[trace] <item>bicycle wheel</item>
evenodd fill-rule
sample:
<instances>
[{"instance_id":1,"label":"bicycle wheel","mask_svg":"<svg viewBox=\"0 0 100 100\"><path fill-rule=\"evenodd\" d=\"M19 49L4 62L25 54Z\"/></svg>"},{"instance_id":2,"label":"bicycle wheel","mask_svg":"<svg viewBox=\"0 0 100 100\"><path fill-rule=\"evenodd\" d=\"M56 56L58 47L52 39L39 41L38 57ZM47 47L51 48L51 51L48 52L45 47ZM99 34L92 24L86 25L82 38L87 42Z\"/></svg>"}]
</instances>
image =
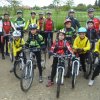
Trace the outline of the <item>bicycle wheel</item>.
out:
<instances>
[{"instance_id":1,"label":"bicycle wheel","mask_svg":"<svg viewBox=\"0 0 100 100\"><path fill-rule=\"evenodd\" d=\"M57 92L56 97L59 98L60 92L60 88L62 75L62 69L59 69L58 73L58 77L57 88Z\"/></svg>"},{"instance_id":2,"label":"bicycle wheel","mask_svg":"<svg viewBox=\"0 0 100 100\"><path fill-rule=\"evenodd\" d=\"M23 66L21 60L17 60L19 61L15 61L14 64L14 72L15 76L19 79L21 79L23 67L24 65Z\"/></svg>"},{"instance_id":3,"label":"bicycle wheel","mask_svg":"<svg viewBox=\"0 0 100 100\"><path fill-rule=\"evenodd\" d=\"M34 75L34 68L32 68L31 63L32 62L28 62L24 68L23 70L22 77L20 83L20 84L22 91L27 92L30 88L32 84Z\"/></svg>"}]
</instances>

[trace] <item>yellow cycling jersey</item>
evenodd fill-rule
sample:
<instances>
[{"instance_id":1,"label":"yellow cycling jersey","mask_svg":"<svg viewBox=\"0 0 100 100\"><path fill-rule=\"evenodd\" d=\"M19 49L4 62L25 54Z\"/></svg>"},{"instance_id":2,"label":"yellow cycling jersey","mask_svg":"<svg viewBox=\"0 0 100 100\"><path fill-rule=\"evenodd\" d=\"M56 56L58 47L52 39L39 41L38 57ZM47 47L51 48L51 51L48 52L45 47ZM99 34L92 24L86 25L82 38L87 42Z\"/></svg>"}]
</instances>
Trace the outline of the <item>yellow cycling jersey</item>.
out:
<instances>
[{"instance_id":1,"label":"yellow cycling jersey","mask_svg":"<svg viewBox=\"0 0 100 100\"><path fill-rule=\"evenodd\" d=\"M26 31L28 29L30 24L37 24L38 28L36 29L39 29L39 21L38 23L36 18L32 19L31 17L31 19L27 21L25 28Z\"/></svg>"},{"instance_id":2,"label":"yellow cycling jersey","mask_svg":"<svg viewBox=\"0 0 100 100\"><path fill-rule=\"evenodd\" d=\"M89 39L85 36L85 38L84 39L80 39L80 37L78 35L74 41L73 48L76 49L83 49L85 51L82 53L86 53L86 51L90 50L91 46L90 48L90 43Z\"/></svg>"},{"instance_id":3,"label":"yellow cycling jersey","mask_svg":"<svg viewBox=\"0 0 100 100\"><path fill-rule=\"evenodd\" d=\"M13 42L13 55L16 56L18 54L16 53L22 50L22 46L26 44L25 43L24 39L23 39L19 38L21 39L15 40Z\"/></svg>"},{"instance_id":4,"label":"yellow cycling jersey","mask_svg":"<svg viewBox=\"0 0 100 100\"><path fill-rule=\"evenodd\" d=\"M94 52L96 52L100 53L100 39L99 39L95 46L95 48Z\"/></svg>"}]
</instances>

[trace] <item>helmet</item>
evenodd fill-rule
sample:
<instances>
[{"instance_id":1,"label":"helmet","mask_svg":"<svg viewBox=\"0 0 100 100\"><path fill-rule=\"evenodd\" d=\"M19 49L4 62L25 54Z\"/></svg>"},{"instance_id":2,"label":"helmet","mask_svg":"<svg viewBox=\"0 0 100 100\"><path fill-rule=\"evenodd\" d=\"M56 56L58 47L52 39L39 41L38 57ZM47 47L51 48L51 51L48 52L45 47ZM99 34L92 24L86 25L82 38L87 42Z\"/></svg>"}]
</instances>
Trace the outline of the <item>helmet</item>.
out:
<instances>
[{"instance_id":1,"label":"helmet","mask_svg":"<svg viewBox=\"0 0 100 100\"><path fill-rule=\"evenodd\" d=\"M35 29L37 29L37 24L31 24L29 27L30 30Z\"/></svg>"},{"instance_id":2,"label":"helmet","mask_svg":"<svg viewBox=\"0 0 100 100\"><path fill-rule=\"evenodd\" d=\"M87 31L88 30L84 27L80 27L78 30L78 33L86 33Z\"/></svg>"},{"instance_id":3,"label":"helmet","mask_svg":"<svg viewBox=\"0 0 100 100\"><path fill-rule=\"evenodd\" d=\"M70 13L75 13L75 10L73 9L71 9L67 12Z\"/></svg>"},{"instance_id":4,"label":"helmet","mask_svg":"<svg viewBox=\"0 0 100 100\"><path fill-rule=\"evenodd\" d=\"M89 23L93 23L94 25L94 21L93 20L89 20L88 19L87 24Z\"/></svg>"},{"instance_id":5,"label":"helmet","mask_svg":"<svg viewBox=\"0 0 100 100\"><path fill-rule=\"evenodd\" d=\"M36 15L36 12L35 11L31 11L31 15L34 14Z\"/></svg>"},{"instance_id":6,"label":"helmet","mask_svg":"<svg viewBox=\"0 0 100 100\"><path fill-rule=\"evenodd\" d=\"M5 11L4 16L7 15L9 16L9 14L10 13L6 12Z\"/></svg>"},{"instance_id":7,"label":"helmet","mask_svg":"<svg viewBox=\"0 0 100 100\"><path fill-rule=\"evenodd\" d=\"M19 10L17 12L18 15L19 13L22 14L22 12L23 11Z\"/></svg>"},{"instance_id":8,"label":"helmet","mask_svg":"<svg viewBox=\"0 0 100 100\"><path fill-rule=\"evenodd\" d=\"M67 22L71 22L71 21L68 17L64 22L65 25Z\"/></svg>"},{"instance_id":9,"label":"helmet","mask_svg":"<svg viewBox=\"0 0 100 100\"><path fill-rule=\"evenodd\" d=\"M51 15L53 13L49 11L45 14L50 14Z\"/></svg>"},{"instance_id":10,"label":"helmet","mask_svg":"<svg viewBox=\"0 0 100 100\"><path fill-rule=\"evenodd\" d=\"M21 36L21 32L16 30L16 31L13 32L13 36L16 37L20 37Z\"/></svg>"},{"instance_id":11,"label":"helmet","mask_svg":"<svg viewBox=\"0 0 100 100\"><path fill-rule=\"evenodd\" d=\"M59 33L61 33L65 34L66 33L64 29L60 30L59 29Z\"/></svg>"},{"instance_id":12,"label":"helmet","mask_svg":"<svg viewBox=\"0 0 100 100\"><path fill-rule=\"evenodd\" d=\"M43 12L39 12L39 15L44 15L44 13Z\"/></svg>"},{"instance_id":13,"label":"helmet","mask_svg":"<svg viewBox=\"0 0 100 100\"><path fill-rule=\"evenodd\" d=\"M90 12L94 12L95 11L94 8L90 8L86 11L89 13Z\"/></svg>"}]
</instances>

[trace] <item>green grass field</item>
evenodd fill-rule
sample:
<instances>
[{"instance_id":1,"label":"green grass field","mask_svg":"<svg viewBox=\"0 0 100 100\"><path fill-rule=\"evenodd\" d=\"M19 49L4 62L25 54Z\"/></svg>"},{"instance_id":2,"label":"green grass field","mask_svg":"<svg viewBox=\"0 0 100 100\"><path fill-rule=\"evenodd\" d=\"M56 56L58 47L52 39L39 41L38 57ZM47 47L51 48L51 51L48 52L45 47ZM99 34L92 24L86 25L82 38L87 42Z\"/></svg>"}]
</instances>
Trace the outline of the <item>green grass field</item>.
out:
<instances>
[{"instance_id":1,"label":"green grass field","mask_svg":"<svg viewBox=\"0 0 100 100\"><path fill-rule=\"evenodd\" d=\"M60 29L64 27L63 23L67 15L67 12L63 11L60 10L58 14L54 11L56 10L52 10L52 17L54 21L55 25L55 29ZM82 12L84 11L80 12L78 12L80 11L76 12L75 16L79 21L81 25L81 26L85 26L86 24L87 19L88 20L87 12ZM24 10L23 15L23 16L27 22L28 19L30 19L30 12L32 11L28 10ZM95 16L99 18L100 18L100 12L95 12ZM36 10L37 15L36 16L38 19L38 13L42 11ZM15 21L13 20L17 17L12 15L10 15L14 17L12 17L12 21Z\"/></svg>"}]
</instances>

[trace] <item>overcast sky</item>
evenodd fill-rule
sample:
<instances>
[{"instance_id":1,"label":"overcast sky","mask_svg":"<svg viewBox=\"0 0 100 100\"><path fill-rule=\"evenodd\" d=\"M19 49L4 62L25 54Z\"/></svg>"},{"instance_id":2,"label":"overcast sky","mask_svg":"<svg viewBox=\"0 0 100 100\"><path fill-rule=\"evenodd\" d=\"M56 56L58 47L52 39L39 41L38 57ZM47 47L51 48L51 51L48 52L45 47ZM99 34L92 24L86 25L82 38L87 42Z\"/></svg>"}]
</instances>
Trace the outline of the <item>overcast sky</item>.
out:
<instances>
[{"instance_id":1,"label":"overcast sky","mask_svg":"<svg viewBox=\"0 0 100 100\"><path fill-rule=\"evenodd\" d=\"M22 1L24 5L31 5L29 6L35 5L35 4L39 6L43 6L51 4L53 0L20 0ZM95 1L96 0L74 0L75 5L80 4L78 3L83 3L87 5L90 4L92 4L93 5ZM64 1L66 0L62 0L60 1Z\"/></svg>"},{"instance_id":2,"label":"overcast sky","mask_svg":"<svg viewBox=\"0 0 100 100\"><path fill-rule=\"evenodd\" d=\"M19 0L22 1L23 6L24 5L27 5L33 7L34 5L41 6L46 6L52 3L53 0ZM78 5L79 3L83 3L87 5L90 4L92 4L93 5L95 1L96 0L74 0L74 5ZM0 5L6 5L8 4L4 1L6 0L0 0ZM60 0L63 1L67 1L65 0Z\"/></svg>"}]
</instances>

